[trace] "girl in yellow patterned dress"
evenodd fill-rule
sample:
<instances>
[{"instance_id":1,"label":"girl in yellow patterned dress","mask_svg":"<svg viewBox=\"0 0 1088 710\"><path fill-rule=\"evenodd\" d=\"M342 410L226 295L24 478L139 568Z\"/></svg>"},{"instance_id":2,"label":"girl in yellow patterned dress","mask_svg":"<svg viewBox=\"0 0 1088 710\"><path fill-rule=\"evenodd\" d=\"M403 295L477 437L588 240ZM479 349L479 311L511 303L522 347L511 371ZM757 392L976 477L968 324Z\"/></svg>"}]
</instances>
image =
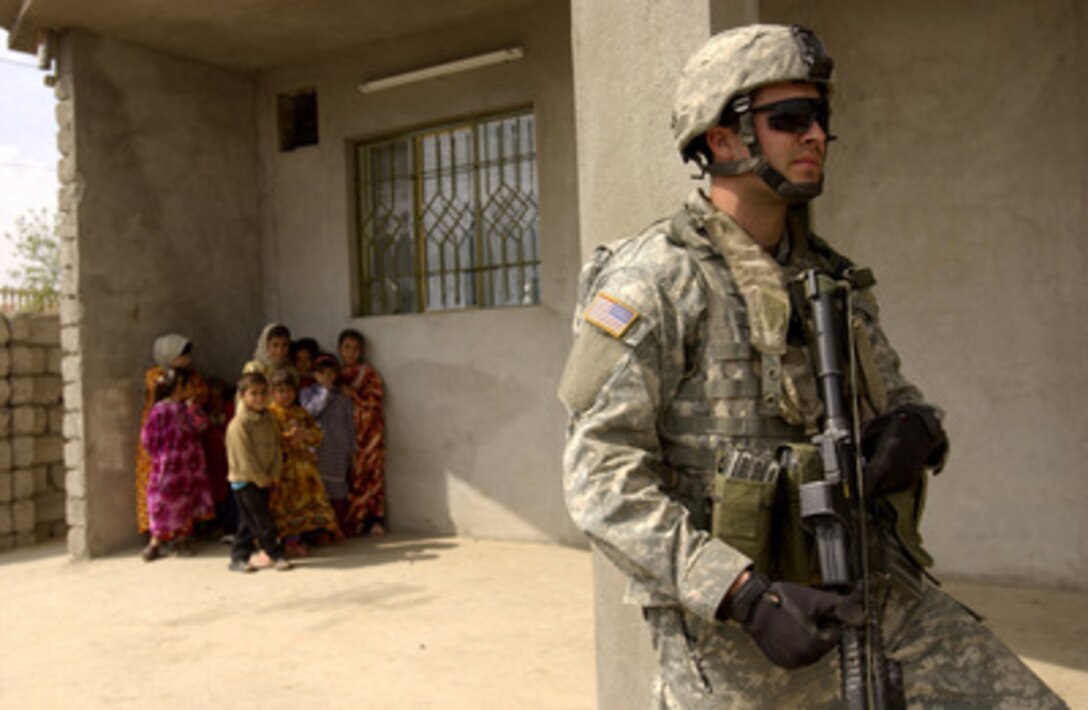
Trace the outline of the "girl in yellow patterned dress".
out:
<instances>
[{"instance_id":1,"label":"girl in yellow patterned dress","mask_svg":"<svg viewBox=\"0 0 1088 710\"><path fill-rule=\"evenodd\" d=\"M311 531L338 535L335 513L329 502L316 465L315 447L321 442L323 435L317 423L297 401L298 388L297 377L292 369L283 368L274 372L270 381L273 402L268 407L279 426L285 459L282 473L273 486L269 505L277 529L286 546L288 557L306 556L307 550L301 539L302 534Z\"/></svg>"}]
</instances>

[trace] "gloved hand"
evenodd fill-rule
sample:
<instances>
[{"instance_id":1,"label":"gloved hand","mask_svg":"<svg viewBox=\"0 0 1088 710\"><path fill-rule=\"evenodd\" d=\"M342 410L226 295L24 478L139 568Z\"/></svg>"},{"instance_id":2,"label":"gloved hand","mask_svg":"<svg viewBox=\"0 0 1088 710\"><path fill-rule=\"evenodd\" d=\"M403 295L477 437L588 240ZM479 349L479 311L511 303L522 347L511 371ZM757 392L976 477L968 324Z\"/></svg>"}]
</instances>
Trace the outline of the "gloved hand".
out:
<instances>
[{"instance_id":1,"label":"gloved hand","mask_svg":"<svg viewBox=\"0 0 1088 710\"><path fill-rule=\"evenodd\" d=\"M935 410L927 405L905 404L867 423L862 430L861 450L866 462L864 473L866 496L876 496L909 488L919 480L926 467L941 466L948 449L948 439Z\"/></svg>"},{"instance_id":2,"label":"gloved hand","mask_svg":"<svg viewBox=\"0 0 1088 710\"><path fill-rule=\"evenodd\" d=\"M794 669L815 663L839 642L841 623L859 627L865 623L864 609L857 598L786 582L770 582L768 578L760 573L751 571L747 580L737 589L728 602L728 615L734 620L740 622L768 659L784 669Z\"/></svg>"}]
</instances>

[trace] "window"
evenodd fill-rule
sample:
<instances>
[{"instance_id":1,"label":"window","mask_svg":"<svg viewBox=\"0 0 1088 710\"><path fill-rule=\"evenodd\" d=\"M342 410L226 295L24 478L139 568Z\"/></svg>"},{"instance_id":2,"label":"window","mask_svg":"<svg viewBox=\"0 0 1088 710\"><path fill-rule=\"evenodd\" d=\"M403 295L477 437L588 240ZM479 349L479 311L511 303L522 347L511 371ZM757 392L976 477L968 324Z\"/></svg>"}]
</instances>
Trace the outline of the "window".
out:
<instances>
[{"instance_id":1,"label":"window","mask_svg":"<svg viewBox=\"0 0 1088 710\"><path fill-rule=\"evenodd\" d=\"M411 133L382 141L357 145L355 150L359 227L360 313L371 315L539 304L540 259L534 118L531 112L524 111Z\"/></svg>"},{"instance_id":2,"label":"window","mask_svg":"<svg viewBox=\"0 0 1088 710\"><path fill-rule=\"evenodd\" d=\"M280 152L290 151L298 147L318 144L317 93L313 90L304 90L291 94L279 94L277 99Z\"/></svg>"}]
</instances>

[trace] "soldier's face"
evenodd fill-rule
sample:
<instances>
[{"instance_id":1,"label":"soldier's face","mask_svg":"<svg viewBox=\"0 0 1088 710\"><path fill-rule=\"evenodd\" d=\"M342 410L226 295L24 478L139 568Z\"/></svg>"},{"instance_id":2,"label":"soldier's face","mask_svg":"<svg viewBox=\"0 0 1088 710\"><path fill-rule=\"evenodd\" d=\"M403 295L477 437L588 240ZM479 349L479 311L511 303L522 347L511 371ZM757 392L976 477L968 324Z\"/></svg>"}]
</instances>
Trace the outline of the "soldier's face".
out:
<instances>
[{"instance_id":1,"label":"soldier's face","mask_svg":"<svg viewBox=\"0 0 1088 710\"><path fill-rule=\"evenodd\" d=\"M826 114L821 118L810 110L822 98L819 90L814 84L784 82L766 86L756 91L753 100L753 115L756 134L762 154L774 169L781 173L791 182L797 184L819 182L822 178L828 135L820 120L826 124ZM749 158L751 152L732 128L716 126L708 130L707 139L716 163ZM750 172L730 179L735 185L748 184L751 189L762 193L771 191L761 178ZM781 103L800 99L801 107ZM813 117L811 121L803 120L809 116ZM802 108L800 112L791 109Z\"/></svg>"},{"instance_id":2,"label":"soldier's face","mask_svg":"<svg viewBox=\"0 0 1088 710\"><path fill-rule=\"evenodd\" d=\"M783 130L781 121L777 120L772 105L793 99L806 99L819 101L822 97L816 86L811 84L782 83L760 88L753 98L753 110L756 132L760 147L769 163L790 181L797 184L819 182L823 176L823 167L827 144L828 134L818 120L813 120L808 126L794 130Z\"/></svg>"}]
</instances>

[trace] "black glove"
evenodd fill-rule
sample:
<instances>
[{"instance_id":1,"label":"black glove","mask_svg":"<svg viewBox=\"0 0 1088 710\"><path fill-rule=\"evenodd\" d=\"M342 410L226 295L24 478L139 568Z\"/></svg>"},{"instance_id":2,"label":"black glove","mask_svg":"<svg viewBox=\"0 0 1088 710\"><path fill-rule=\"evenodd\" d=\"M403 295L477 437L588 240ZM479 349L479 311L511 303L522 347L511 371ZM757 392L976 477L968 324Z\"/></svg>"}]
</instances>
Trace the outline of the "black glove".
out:
<instances>
[{"instance_id":1,"label":"black glove","mask_svg":"<svg viewBox=\"0 0 1088 710\"><path fill-rule=\"evenodd\" d=\"M917 404L904 404L867 423L863 428L861 450L866 461L864 478L867 496L877 496L909 488L920 479L926 467L941 466L948 449L947 436L933 407Z\"/></svg>"},{"instance_id":2,"label":"black glove","mask_svg":"<svg viewBox=\"0 0 1088 710\"><path fill-rule=\"evenodd\" d=\"M859 599L787 582L770 582L766 576L752 570L749 577L730 599L728 609L729 616L740 623L770 661L786 669L794 669L814 663L839 643L841 623L860 627L865 621L864 609Z\"/></svg>"}]
</instances>

